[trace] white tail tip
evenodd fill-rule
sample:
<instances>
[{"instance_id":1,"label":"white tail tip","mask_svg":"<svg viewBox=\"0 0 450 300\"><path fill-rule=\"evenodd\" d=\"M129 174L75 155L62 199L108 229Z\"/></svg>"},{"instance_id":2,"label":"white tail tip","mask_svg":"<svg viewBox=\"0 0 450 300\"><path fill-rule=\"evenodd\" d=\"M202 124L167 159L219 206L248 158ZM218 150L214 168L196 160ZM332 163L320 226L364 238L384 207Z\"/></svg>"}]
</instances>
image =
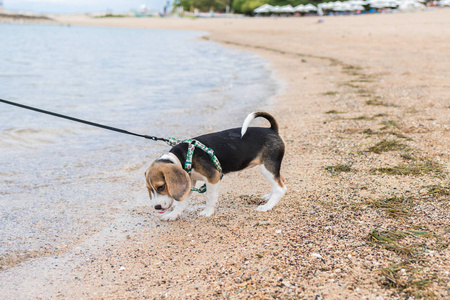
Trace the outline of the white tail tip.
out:
<instances>
[{"instance_id":1,"label":"white tail tip","mask_svg":"<svg viewBox=\"0 0 450 300\"><path fill-rule=\"evenodd\" d=\"M247 130L249 125L254 118L255 120L255 112L248 114L247 117L245 119L241 129L241 139L244 136Z\"/></svg>"}]
</instances>

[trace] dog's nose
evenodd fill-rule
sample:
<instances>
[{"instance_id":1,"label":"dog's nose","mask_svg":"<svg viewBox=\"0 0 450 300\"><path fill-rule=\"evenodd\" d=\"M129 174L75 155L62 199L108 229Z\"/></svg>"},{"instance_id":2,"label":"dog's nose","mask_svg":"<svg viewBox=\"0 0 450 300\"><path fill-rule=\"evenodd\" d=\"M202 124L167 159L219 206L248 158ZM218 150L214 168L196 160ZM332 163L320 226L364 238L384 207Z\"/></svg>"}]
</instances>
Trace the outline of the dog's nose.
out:
<instances>
[{"instance_id":1,"label":"dog's nose","mask_svg":"<svg viewBox=\"0 0 450 300\"><path fill-rule=\"evenodd\" d=\"M156 205L153 207L157 210L161 210L162 208L162 206L160 205Z\"/></svg>"}]
</instances>

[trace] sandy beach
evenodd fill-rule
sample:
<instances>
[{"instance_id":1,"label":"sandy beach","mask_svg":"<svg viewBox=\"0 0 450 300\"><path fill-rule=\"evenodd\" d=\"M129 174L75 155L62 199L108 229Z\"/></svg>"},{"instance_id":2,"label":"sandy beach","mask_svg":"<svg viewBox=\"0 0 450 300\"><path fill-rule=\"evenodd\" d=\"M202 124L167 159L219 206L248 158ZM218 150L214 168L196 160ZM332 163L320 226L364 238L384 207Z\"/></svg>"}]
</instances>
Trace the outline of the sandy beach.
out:
<instances>
[{"instance_id":1,"label":"sandy beach","mask_svg":"<svg viewBox=\"0 0 450 300\"><path fill-rule=\"evenodd\" d=\"M218 208L211 218L198 217L196 210L187 211L178 221L136 226L134 230L107 232L102 240L87 247L80 246L56 257L47 258L46 267L25 281L18 280L15 268L4 271L3 280L12 280L8 288L2 287L10 297L78 299L248 299L414 299L425 298L442 299L450 297L450 218L449 209L450 187L450 9L437 9L432 11L358 16L324 17L282 18L193 19L181 18L90 18L83 16L57 16L61 24L190 30L205 31L203 42L214 42L240 50L254 53L266 59L283 86L269 111L277 117L287 149L282 171L287 180L288 192L272 212L260 213L255 210L270 187L256 168L223 178ZM154 218L152 207L143 205L125 212L141 218ZM198 208L205 202L203 196L196 195L192 203ZM145 190L143 185L130 188Z\"/></svg>"}]
</instances>

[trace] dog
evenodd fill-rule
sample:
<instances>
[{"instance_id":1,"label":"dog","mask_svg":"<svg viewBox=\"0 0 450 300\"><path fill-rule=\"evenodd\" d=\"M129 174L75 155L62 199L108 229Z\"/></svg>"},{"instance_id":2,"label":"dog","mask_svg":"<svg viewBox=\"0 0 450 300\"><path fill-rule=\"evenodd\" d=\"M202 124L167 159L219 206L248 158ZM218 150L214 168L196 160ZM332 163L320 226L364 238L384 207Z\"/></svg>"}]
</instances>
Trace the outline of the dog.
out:
<instances>
[{"instance_id":1,"label":"dog","mask_svg":"<svg viewBox=\"0 0 450 300\"><path fill-rule=\"evenodd\" d=\"M146 184L150 197L154 202L154 207L161 215L161 220L177 220L188 205L192 192L190 187L195 187L197 181L206 182L206 207L199 215L209 217L214 213L218 199L220 182L222 174L239 171L259 165L262 173L271 185L271 192L262 198L268 202L257 207L257 211L269 211L277 204L287 191L284 178L280 172L281 165L285 150L285 145L278 133L279 127L275 118L267 112L258 111L249 114L245 119L241 128L235 128L213 133L198 136L193 139L213 150L221 166L216 165L209 154L201 149L195 148L192 158L192 169L189 174L184 168L187 158L189 144L182 142L172 147L169 153L164 154L152 163L145 172ZM250 122L259 116L269 121L271 128L259 127L249 127ZM172 212L166 212L174 204L176 204Z\"/></svg>"}]
</instances>

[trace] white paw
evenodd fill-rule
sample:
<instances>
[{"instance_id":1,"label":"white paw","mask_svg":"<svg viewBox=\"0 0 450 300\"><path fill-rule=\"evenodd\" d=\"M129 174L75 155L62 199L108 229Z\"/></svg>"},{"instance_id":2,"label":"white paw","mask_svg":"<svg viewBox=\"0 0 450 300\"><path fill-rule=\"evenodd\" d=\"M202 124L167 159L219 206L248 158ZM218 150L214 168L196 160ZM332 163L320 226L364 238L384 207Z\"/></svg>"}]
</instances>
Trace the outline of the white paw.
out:
<instances>
[{"instance_id":1,"label":"white paw","mask_svg":"<svg viewBox=\"0 0 450 300\"><path fill-rule=\"evenodd\" d=\"M270 194L267 194L263 196L262 195L262 200L269 200L272 195L272 193L268 193Z\"/></svg>"},{"instance_id":2,"label":"white paw","mask_svg":"<svg viewBox=\"0 0 450 300\"><path fill-rule=\"evenodd\" d=\"M214 208L208 207L210 208L206 208L201 212L199 214L200 216L209 217L214 213Z\"/></svg>"},{"instance_id":3,"label":"white paw","mask_svg":"<svg viewBox=\"0 0 450 300\"><path fill-rule=\"evenodd\" d=\"M161 220L168 221L173 221L177 219L182 215L177 213L171 212L169 213L167 213L161 216Z\"/></svg>"},{"instance_id":4,"label":"white paw","mask_svg":"<svg viewBox=\"0 0 450 300\"><path fill-rule=\"evenodd\" d=\"M262 212L266 212L272 209L272 207L267 205L266 203L266 205L262 205L258 206L256 210Z\"/></svg>"}]
</instances>

